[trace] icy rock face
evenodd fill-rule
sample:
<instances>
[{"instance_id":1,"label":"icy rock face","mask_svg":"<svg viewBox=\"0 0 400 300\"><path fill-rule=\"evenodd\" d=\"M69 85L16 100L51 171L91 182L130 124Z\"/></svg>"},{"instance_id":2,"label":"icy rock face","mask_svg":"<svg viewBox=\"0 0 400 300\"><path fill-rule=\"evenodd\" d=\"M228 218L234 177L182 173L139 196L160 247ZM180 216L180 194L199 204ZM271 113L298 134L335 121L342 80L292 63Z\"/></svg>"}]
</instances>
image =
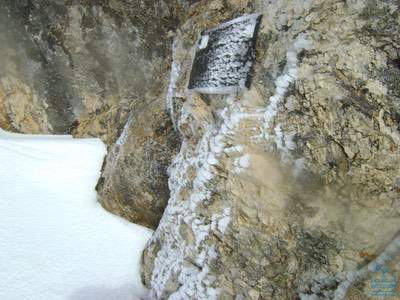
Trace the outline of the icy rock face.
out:
<instances>
[{"instance_id":1,"label":"icy rock face","mask_svg":"<svg viewBox=\"0 0 400 300\"><path fill-rule=\"evenodd\" d=\"M399 7L397 1L222 1L214 0L194 4L175 38L172 69L167 104L182 139L182 145L169 170L171 196L160 224L143 255L143 280L151 290L150 299L330 299L342 293L348 275L374 260L400 229L399 179L400 175L399 88ZM251 89L235 95L204 95L186 92L198 33L244 13L263 13L263 19L257 42L257 53ZM368 281L363 280L347 289L347 295L355 299L366 299L368 295ZM394 274L400 271L398 260L387 262L386 267Z\"/></svg>"},{"instance_id":2,"label":"icy rock face","mask_svg":"<svg viewBox=\"0 0 400 300\"><path fill-rule=\"evenodd\" d=\"M185 1L68 1L42 0L22 1L5 0L0 2L0 128L25 133L35 133L72 134L79 137L98 136L107 144L111 153L104 168L103 182L98 185L102 203L116 213L148 226L154 227L169 196L166 170L174 154L169 133L172 128L167 114L162 112L165 108L165 92L169 74L171 49L171 33L175 30L179 17L186 8ZM143 133L139 128L128 131L144 135L125 139L129 145L116 145L117 139L121 137L129 116L138 118L142 113L146 115L146 130L151 132ZM150 167L148 173L160 173L155 176L147 174L141 183L141 190L132 190L138 183L131 174L143 174L144 167ZM142 216L132 212L137 203L155 200L147 203L148 213ZM137 146L137 152L133 155L127 150ZM157 137L154 143L148 142L152 135ZM124 162L124 166L110 163L116 161ZM121 146L127 151L113 151ZM179 148L179 143L174 143L175 148ZM128 143L132 141L136 142L135 146ZM140 123L134 121L132 127Z\"/></svg>"}]
</instances>

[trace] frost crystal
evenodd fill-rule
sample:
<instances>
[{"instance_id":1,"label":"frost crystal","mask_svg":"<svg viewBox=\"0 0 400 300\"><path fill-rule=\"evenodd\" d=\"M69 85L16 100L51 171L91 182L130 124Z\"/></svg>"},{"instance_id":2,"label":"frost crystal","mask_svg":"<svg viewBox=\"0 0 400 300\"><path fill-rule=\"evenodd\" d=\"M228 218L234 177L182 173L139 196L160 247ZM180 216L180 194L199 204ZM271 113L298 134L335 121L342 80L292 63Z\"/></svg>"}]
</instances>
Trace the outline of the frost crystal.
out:
<instances>
[{"instance_id":1,"label":"frost crystal","mask_svg":"<svg viewBox=\"0 0 400 300\"><path fill-rule=\"evenodd\" d=\"M198 50L194 59L193 67L188 88L202 93L217 94L228 94L250 86L250 72L254 58L255 44L255 32L260 20L261 16L256 14L241 17L222 24L216 28L203 32L198 43Z\"/></svg>"}]
</instances>

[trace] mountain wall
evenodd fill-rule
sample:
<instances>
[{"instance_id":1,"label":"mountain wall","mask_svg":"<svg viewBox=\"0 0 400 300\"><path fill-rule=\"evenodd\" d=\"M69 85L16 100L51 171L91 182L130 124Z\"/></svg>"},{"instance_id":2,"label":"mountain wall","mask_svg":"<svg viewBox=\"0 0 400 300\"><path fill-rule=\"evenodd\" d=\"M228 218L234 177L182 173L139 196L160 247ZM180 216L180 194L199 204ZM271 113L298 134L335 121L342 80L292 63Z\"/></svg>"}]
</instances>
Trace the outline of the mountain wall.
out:
<instances>
[{"instance_id":1,"label":"mountain wall","mask_svg":"<svg viewBox=\"0 0 400 300\"><path fill-rule=\"evenodd\" d=\"M400 154L400 5L399 1L345 0L268 1L264 0L140 1L116 0L76 1L42 0L4 1L0 3L0 126L7 130L30 133L72 134L78 137L94 136L103 138L109 148L97 188L100 201L105 208L130 220L156 229L142 257L142 278L150 290L149 299L376 299L385 293L394 299L399 297ZM252 13L263 14L256 42L256 54L250 89L226 95L210 95L187 91L199 34L229 19Z\"/></svg>"}]
</instances>

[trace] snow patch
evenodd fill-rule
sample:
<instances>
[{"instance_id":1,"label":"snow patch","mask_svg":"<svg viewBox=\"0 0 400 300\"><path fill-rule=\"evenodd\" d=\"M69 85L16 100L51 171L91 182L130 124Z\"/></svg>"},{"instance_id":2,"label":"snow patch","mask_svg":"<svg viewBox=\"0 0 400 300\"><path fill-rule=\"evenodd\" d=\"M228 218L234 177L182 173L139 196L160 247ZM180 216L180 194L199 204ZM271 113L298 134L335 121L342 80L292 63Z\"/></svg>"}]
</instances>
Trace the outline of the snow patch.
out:
<instances>
[{"instance_id":1,"label":"snow patch","mask_svg":"<svg viewBox=\"0 0 400 300\"><path fill-rule=\"evenodd\" d=\"M290 84L294 83L298 75L298 55L302 50L310 48L311 43L306 34L303 33L298 35L293 45L289 49L286 54L286 63L283 74L276 78L275 85L276 86L274 95L269 98L269 103L265 110L263 120L264 118L262 131L263 131L262 137L266 139L274 139L277 148L280 152L282 162L286 164L292 162L292 157L291 152L296 148L296 144L294 141L295 132L284 133L280 123L274 127L274 137L269 132L273 124L273 121L278 112L278 107L283 101L285 94L289 88ZM294 163L294 168L293 172L296 174L300 174L302 169L304 166L304 160L296 160ZM287 108L290 110L294 109L293 99L290 98L287 104Z\"/></svg>"},{"instance_id":2,"label":"snow patch","mask_svg":"<svg viewBox=\"0 0 400 300\"><path fill-rule=\"evenodd\" d=\"M229 207L227 207L223 209L223 211L222 215L213 215L212 219L213 219L211 227L215 230L216 229L220 231L221 233L225 233L231 219L231 208Z\"/></svg>"},{"instance_id":3,"label":"snow patch","mask_svg":"<svg viewBox=\"0 0 400 300\"><path fill-rule=\"evenodd\" d=\"M250 155L246 154L242 156L235 159L234 162L234 172L238 174L241 173L242 170L249 167L250 163Z\"/></svg>"},{"instance_id":4,"label":"snow patch","mask_svg":"<svg viewBox=\"0 0 400 300\"><path fill-rule=\"evenodd\" d=\"M243 145L238 145L230 147L224 149L224 152L230 154L230 153L241 152L243 151L244 147Z\"/></svg>"},{"instance_id":5,"label":"snow patch","mask_svg":"<svg viewBox=\"0 0 400 300\"><path fill-rule=\"evenodd\" d=\"M207 47L209 39L209 35L203 35L202 37L201 35L201 40L199 44L199 49L203 49Z\"/></svg>"},{"instance_id":6,"label":"snow patch","mask_svg":"<svg viewBox=\"0 0 400 300\"><path fill-rule=\"evenodd\" d=\"M104 145L99 139L74 139L69 136L43 136L12 134L0 130L0 210L1 214L0 239L0 298L5 300L20 299L28 300L47 299L55 300L104 299L132 300L145 296L147 292L141 283L139 270L141 254L152 232L145 228L128 222L105 211L97 201L95 187L106 150Z\"/></svg>"}]
</instances>

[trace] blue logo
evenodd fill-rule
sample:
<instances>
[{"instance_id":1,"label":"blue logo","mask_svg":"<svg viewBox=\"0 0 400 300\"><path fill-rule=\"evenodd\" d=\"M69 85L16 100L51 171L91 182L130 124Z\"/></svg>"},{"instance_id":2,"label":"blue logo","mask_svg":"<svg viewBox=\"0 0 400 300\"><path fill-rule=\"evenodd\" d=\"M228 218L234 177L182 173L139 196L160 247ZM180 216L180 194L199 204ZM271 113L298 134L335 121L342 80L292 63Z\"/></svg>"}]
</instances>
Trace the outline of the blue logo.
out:
<instances>
[{"instance_id":1,"label":"blue logo","mask_svg":"<svg viewBox=\"0 0 400 300\"><path fill-rule=\"evenodd\" d=\"M397 290L398 281L398 277L396 273L390 271L390 269L386 266L379 266L373 273L372 277L369 282L368 291L368 295L375 297L392 297L396 296Z\"/></svg>"}]
</instances>

